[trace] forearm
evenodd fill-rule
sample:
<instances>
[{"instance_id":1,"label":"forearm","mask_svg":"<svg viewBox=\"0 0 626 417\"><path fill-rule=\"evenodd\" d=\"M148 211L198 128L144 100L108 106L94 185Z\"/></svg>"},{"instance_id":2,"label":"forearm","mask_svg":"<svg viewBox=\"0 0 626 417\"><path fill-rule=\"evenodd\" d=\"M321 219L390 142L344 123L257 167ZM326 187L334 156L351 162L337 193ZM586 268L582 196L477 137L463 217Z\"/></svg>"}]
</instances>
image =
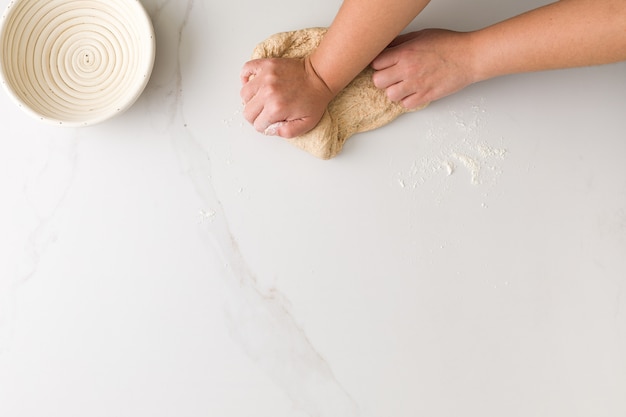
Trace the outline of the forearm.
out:
<instances>
[{"instance_id":1,"label":"forearm","mask_svg":"<svg viewBox=\"0 0 626 417\"><path fill-rule=\"evenodd\" d=\"M626 60L626 0L562 0L472 33L470 47L474 62L475 81L513 73L603 64Z\"/></svg>"},{"instance_id":2,"label":"forearm","mask_svg":"<svg viewBox=\"0 0 626 417\"><path fill-rule=\"evenodd\" d=\"M311 63L316 72L335 95L342 89L380 53L414 18L428 4L429 0L401 0L397 1L383 0L345 0L325 37L320 45L310 58Z\"/></svg>"}]
</instances>

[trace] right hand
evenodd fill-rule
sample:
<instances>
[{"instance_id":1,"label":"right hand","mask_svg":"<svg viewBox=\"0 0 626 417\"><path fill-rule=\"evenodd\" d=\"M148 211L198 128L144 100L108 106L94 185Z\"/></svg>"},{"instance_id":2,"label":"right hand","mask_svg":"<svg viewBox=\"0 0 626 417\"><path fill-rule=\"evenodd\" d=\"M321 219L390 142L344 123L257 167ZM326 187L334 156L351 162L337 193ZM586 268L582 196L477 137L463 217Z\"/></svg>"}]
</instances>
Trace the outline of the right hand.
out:
<instances>
[{"instance_id":1,"label":"right hand","mask_svg":"<svg viewBox=\"0 0 626 417\"><path fill-rule=\"evenodd\" d=\"M390 100L401 103L405 108L412 109L417 108L462 89L475 81L471 59L472 55L468 41L470 34L438 29L429 29L402 35L395 39L371 64L372 68L376 71L373 76L373 81L376 87L385 90Z\"/></svg>"}]
</instances>

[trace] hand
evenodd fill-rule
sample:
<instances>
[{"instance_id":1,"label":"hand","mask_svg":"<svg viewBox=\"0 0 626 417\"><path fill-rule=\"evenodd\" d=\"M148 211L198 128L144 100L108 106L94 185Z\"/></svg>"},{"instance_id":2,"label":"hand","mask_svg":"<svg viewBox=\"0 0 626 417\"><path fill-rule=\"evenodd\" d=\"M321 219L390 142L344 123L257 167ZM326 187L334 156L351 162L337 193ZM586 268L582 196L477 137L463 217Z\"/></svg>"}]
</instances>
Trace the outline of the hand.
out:
<instances>
[{"instance_id":1,"label":"hand","mask_svg":"<svg viewBox=\"0 0 626 417\"><path fill-rule=\"evenodd\" d=\"M307 58L303 59L273 58L250 61L245 64L241 73L241 81L243 86L240 93L245 107L243 113L246 120L252 124L256 130L267 135L276 135L286 138L292 138L303 134L314 128L321 119L328 104L334 96L322 79L318 76Z\"/></svg>"},{"instance_id":2,"label":"hand","mask_svg":"<svg viewBox=\"0 0 626 417\"><path fill-rule=\"evenodd\" d=\"M407 108L411 109L420 107L428 103L458 91L475 81L473 74L472 61L472 52L470 48L469 34L437 29L429 29L399 36L372 62L371 67L376 71L373 76L373 82L379 89L385 89L390 100L401 103Z\"/></svg>"}]
</instances>

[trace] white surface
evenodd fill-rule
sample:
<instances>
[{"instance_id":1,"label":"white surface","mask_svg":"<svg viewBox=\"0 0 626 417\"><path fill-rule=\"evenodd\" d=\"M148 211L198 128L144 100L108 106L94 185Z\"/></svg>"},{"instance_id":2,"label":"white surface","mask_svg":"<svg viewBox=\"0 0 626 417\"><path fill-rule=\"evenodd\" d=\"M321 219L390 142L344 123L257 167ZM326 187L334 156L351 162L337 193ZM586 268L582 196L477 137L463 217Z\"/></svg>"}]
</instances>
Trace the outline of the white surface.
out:
<instances>
[{"instance_id":1,"label":"white surface","mask_svg":"<svg viewBox=\"0 0 626 417\"><path fill-rule=\"evenodd\" d=\"M381 129L352 138L336 160L320 162L279 139L260 136L241 117L238 72L255 44L274 32L329 24L340 2L311 3L276 0L268 2L160 1L144 1L154 23L158 44L155 72L144 95L127 113L99 126L64 130L36 123L1 94L0 187L0 415L9 417L184 416L255 417L346 416L579 416L610 417L626 415L626 142L623 125L626 103L626 64L506 77L478 84ZM540 3L441 0L432 3L412 27L478 28Z\"/></svg>"}]
</instances>

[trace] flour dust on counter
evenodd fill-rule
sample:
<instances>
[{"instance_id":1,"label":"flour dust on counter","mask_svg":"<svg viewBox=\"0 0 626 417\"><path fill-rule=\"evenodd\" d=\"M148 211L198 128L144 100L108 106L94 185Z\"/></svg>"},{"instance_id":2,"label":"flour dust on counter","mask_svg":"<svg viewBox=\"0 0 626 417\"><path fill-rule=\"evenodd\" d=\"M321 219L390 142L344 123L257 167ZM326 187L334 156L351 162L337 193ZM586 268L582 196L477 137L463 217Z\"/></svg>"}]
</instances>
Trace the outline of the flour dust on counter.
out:
<instances>
[{"instance_id":1,"label":"flour dust on counter","mask_svg":"<svg viewBox=\"0 0 626 417\"><path fill-rule=\"evenodd\" d=\"M484 99L467 101L461 108L458 104L437 113L431 112L427 121L427 128L424 142L416 153L414 160L408 168L397 173L396 182L402 189L414 190L430 182L442 183L441 192L445 193L451 176L465 178L472 186L494 187L502 173L502 165L507 156L507 150L504 146L504 137L487 129L488 113Z\"/></svg>"},{"instance_id":2,"label":"flour dust on counter","mask_svg":"<svg viewBox=\"0 0 626 417\"><path fill-rule=\"evenodd\" d=\"M231 116L222 119L222 122L226 127L231 128L235 123L239 126L237 127L244 128L243 110L241 107L233 112Z\"/></svg>"}]
</instances>

